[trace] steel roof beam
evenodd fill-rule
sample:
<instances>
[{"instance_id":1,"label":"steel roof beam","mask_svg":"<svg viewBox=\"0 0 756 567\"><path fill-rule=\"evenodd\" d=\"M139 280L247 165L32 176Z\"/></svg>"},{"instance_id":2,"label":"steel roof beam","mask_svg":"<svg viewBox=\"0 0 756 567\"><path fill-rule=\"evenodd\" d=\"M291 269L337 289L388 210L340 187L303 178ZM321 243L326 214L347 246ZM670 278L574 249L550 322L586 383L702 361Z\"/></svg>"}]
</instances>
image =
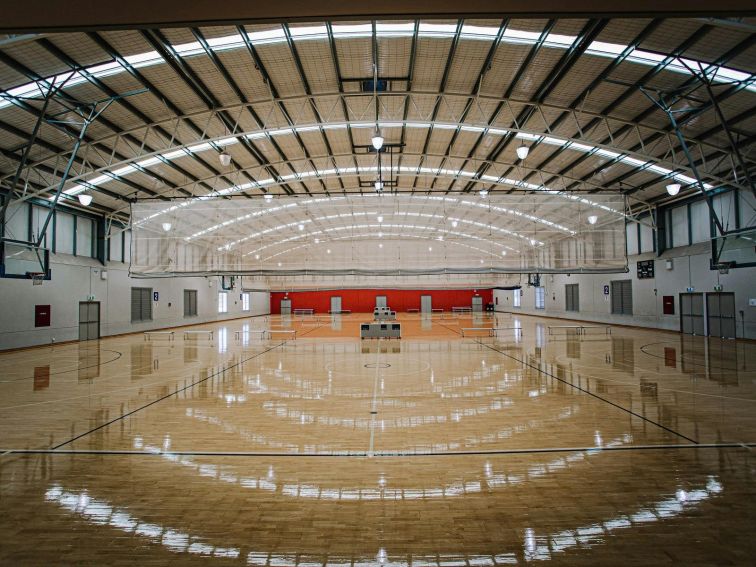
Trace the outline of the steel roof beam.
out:
<instances>
[{"instance_id":1,"label":"steel roof beam","mask_svg":"<svg viewBox=\"0 0 756 567\"><path fill-rule=\"evenodd\" d=\"M508 86L502 98L506 100L510 98L512 93L521 79L529 65L541 49L548 35L556 24L556 20L550 19L546 24L541 33L538 39L531 47L528 54L520 65L512 80ZM488 122L492 126L497 119L504 108L504 103L501 102L492 114ZM470 159L474 155L487 133L486 129L478 138L469 153ZM468 183L463 189L463 191L470 191L473 185L472 183ZM489 157L493 154L493 151L486 156ZM481 171L478 175L482 175L485 171Z\"/></svg>"},{"instance_id":2,"label":"steel roof beam","mask_svg":"<svg viewBox=\"0 0 756 567\"><path fill-rule=\"evenodd\" d=\"M12 66L18 71L26 74L32 80L45 81L42 78L3 52L0 52L0 60ZM24 100L13 101L18 107L38 118L50 123L52 119L50 115L42 116L40 111ZM57 155L66 155L71 152L46 141L41 135L37 137L35 144L52 150ZM52 122L51 126L60 130L74 139L78 138L78 133L69 126ZM18 136L24 138L28 138L30 134L2 121L0 126ZM100 115L99 120L111 129L117 130L117 126ZM153 195L156 194L149 189L133 182L128 182L143 192ZM73 161L82 168L87 165L85 160L76 156ZM83 137L96 148L100 145L87 136ZM48 173L53 171L53 175L58 176L58 169L47 168ZM111 152L120 159L129 159L124 155ZM81 103L75 99L68 97L70 101L79 104ZM112 149L105 147L109 154ZM36 170L39 165L32 165ZM113 177L120 180L115 174Z\"/></svg>"},{"instance_id":3,"label":"steel roof beam","mask_svg":"<svg viewBox=\"0 0 756 567\"><path fill-rule=\"evenodd\" d=\"M218 101L204 83L184 61L182 57L177 53L159 30L154 30L150 32L142 32L143 36L182 80L205 104L210 109L219 106ZM224 113L218 113L218 117L228 131L233 132L235 127L230 117ZM224 179L233 183L227 175L220 172L208 162L198 157L196 159L206 168L217 173ZM251 156L255 157L255 151L248 146L245 147ZM249 177L247 181L255 181Z\"/></svg>"},{"instance_id":4,"label":"steel roof beam","mask_svg":"<svg viewBox=\"0 0 756 567\"><path fill-rule=\"evenodd\" d=\"M338 55L335 44L331 22L326 22L330 50L337 78L338 88L340 94L343 95L343 80ZM349 121L350 118L347 106L343 96L340 96L339 98L343 114L344 114L344 120ZM348 136L351 150L354 152L355 144L351 129L348 129ZM358 166L356 157L352 159L354 167ZM359 177L359 184L362 185L362 179Z\"/></svg>"},{"instance_id":5,"label":"steel roof beam","mask_svg":"<svg viewBox=\"0 0 756 567\"><path fill-rule=\"evenodd\" d=\"M441 80L438 91L442 92L446 89L446 85L455 54L459 44L461 32L463 24L463 20L457 20L457 25ZM430 128L425 138L422 154L426 154L434 129ZM431 122L436 120L440 106L441 97L437 97L434 106L431 118ZM416 188L417 177L413 182L412 189Z\"/></svg>"}]
</instances>

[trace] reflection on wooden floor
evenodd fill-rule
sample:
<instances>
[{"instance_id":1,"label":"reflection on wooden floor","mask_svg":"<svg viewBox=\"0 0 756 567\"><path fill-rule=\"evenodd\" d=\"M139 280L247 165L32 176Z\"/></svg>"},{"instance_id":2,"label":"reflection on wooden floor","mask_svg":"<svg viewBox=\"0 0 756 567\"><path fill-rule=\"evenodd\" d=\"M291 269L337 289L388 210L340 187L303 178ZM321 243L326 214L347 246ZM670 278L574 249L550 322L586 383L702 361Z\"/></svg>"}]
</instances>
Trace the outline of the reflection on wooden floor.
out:
<instances>
[{"instance_id":1,"label":"reflection on wooden floor","mask_svg":"<svg viewBox=\"0 0 756 567\"><path fill-rule=\"evenodd\" d=\"M144 563L153 565L206 563L260 565L508 565L550 561L580 565L749 564L756 550L751 533L756 525L753 450L756 439L756 344L615 327L610 334L548 333L553 321L516 315L400 316L403 340L358 340L359 327L370 315L347 316L254 318L197 326L215 333L171 341L134 335L0 354L0 491L4 513L0 522L0 562L11 565ZM273 327L297 330L297 340L270 340L256 330ZM491 328L500 330L462 339L461 328Z\"/></svg>"}]
</instances>

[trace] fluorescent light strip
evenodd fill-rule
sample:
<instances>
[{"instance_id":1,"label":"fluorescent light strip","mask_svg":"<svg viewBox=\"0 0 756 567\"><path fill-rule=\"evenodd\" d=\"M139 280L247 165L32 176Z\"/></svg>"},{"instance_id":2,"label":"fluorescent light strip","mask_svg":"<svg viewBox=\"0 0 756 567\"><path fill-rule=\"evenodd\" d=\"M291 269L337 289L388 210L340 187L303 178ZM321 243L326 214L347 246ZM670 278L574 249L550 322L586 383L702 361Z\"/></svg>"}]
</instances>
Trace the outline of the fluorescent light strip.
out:
<instances>
[{"instance_id":1,"label":"fluorescent light strip","mask_svg":"<svg viewBox=\"0 0 756 567\"><path fill-rule=\"evenodd\" d=\"M665 60L670 59L664 69L673 72L690 75L686 65L698 70L699 61L683 58L672 57L634 48L624 61L646 66L656 66ZM60 84L62 80L72 75L66 84L66 88L75 86L87 81L86 73L97 79L128 71L118 61L110 61L85 68L83 72L68 72L45 78L45 82ZM745 89L756 93L755 77L745 72L700 62L715 82L749 82ZM332 28L334 38L341 39L372 37L372 24L334 24ZM44 96L35 82L31 82L0 92L0 108L12 105L12 97ZM422 38L452 38L456 32L456 25L420 22L417 35ZM329 40L326 25L290 27L291 38L296 41L311 40ZM270 30L246 33L251 45L264 45L278 43L285 43L287 39L283 29L279 27ZM462 25L460 39L494 41L500 29L493 27ZM500 42L515 45L534 45L540 37L541 33L510 29L504 31ZM629 48L625 45L595 41L589 45L585 53L594 56L615 58ZM414 35L414 23L398 24L376 24L376 37L408 37ZM206 40L213 51L227 51L245 48L245 42L240 33ZM133 67L140 68L164 63L162 57L154 51L123 57L124 61ZM546 36L544 46L557 49L569 49L578 37L551 33ZM183 57L201 56L206 52L199 42L172 45L175 51Z\"/></svg>"}]
</instances>

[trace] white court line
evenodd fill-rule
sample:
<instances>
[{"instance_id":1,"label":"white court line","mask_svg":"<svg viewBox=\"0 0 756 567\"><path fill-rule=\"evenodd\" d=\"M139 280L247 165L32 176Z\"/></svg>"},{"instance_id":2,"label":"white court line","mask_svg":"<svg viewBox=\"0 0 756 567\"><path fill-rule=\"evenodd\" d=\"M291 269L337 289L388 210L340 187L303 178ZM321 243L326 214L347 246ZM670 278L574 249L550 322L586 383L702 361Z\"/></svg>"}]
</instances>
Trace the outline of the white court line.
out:
<instances>
[{"instance_id":1,"label":"white court line","mask_svg":"<svg viewBox=\"0 0 756 567\"><path fill-rule=\"evenodd\" d=\"M374 381L374 386L373 397L371 407L370 438L369 442L368 457L372 458L374 455L374 438L377 410L377 402L378 382L380 370L379 361L380 363L380 343L382 339L378 338L378 344L377 355L375 365L376 365L376 369Z\"/></svg>"}]
</instances>

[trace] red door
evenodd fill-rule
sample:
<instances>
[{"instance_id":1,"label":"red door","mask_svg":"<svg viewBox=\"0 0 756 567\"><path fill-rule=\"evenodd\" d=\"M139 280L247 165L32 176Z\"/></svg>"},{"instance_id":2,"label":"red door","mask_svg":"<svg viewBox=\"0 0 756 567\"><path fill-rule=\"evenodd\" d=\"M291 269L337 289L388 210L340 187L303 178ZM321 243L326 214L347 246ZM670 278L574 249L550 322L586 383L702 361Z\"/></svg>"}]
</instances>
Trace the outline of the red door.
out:
<instances>
[{"instance_id":1,"label":"red door","mask_svg":"<svg viewBox=\"0 0 756 567\"><path fill-rule=\"evenodd\" d=\"M45 327L50 326L51 322L51 305L35 305L35 327Z\"/></svg>"}]
</instances>

